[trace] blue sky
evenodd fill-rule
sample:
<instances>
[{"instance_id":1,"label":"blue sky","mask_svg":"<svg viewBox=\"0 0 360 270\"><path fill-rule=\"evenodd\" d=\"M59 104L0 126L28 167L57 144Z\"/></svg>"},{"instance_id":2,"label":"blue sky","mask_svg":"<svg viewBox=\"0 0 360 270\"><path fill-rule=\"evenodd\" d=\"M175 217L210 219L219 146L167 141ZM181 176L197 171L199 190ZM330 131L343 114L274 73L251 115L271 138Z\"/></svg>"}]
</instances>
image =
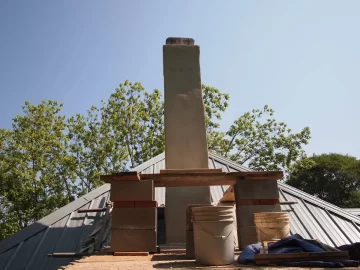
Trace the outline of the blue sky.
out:
<instances>
[{"instance_id":1,"label":"blue sky","mask_svg":"<svg viewBox=\"0 0 360 270\"><path fill-rule=\"evenodd\" d=\"M117 1L71 0L63 1L36 1L0 0L0 128L10 128L13 116L21 112L21 107L27 99L34 104L49 98L65 103L64 114L84 113L91 105L98 105L101 99L107 99L112 91L124 80L139 81L148 89L158 88L163 91L162 46L168 36L192 37L201 48L202 82L218 88L231 96L230 106L221 124L225 130L238 117L246 111L268 104L276 111L276 118L287 123L295 132L306 126L311 127L312 139L306 149L307 153L339 152L360 157L359 135L360 131L358 105L360 98L360 38L359 34L360 16L360 1L301 0L285 1L266 0L248 1L233 0L221 1L204 0L188 1L151 1L147 0Z\"/></svg>"}]
</instances>

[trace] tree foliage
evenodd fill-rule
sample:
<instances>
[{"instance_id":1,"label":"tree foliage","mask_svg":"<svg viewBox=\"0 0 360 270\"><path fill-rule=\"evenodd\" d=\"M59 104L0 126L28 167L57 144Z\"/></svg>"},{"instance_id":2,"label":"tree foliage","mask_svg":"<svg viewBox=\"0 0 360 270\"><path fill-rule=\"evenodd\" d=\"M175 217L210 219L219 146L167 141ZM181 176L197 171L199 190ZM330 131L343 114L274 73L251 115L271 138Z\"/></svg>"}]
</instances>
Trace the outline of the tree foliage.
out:
<instances>
[{"instance_id":1,"label":"tree foliage","mask_svg":"<svg viewBox=\"0 0 360 270\"><path fill-rule=\"evenodd\" d=\"M1 234L7 234L23 228L46 215L61 206L73 200L76 193L73 174L71 170L71 160L67 153L68 140L65 133L66 127L65 117L59 115L62 105L53 101L43 102L36 106L26 102L23 108L24 116L18 115L13 119L13 130L1 130L1 192L0 196L1 200Z\"/></svg>"},{"instance_id":2,"label":"tree foliage","mask_svg":"<svg viewBox=\"0 0 360 270\"><path fill-rule=\"evenodd\" d=\"M99 177L101 172L106 166L107 145L104 141L104 137L100 130L100 122L98 116L96 107L91 107L86 116L78 114L67 119L67 136L69 140L68 154L71 159L71 168L77 179L77 196L82 195L87 193L101 184Z\"/></svg>"},{"instance_id":3,"label":"tree foliage","mask_svg":"<svg viewBox=\"0 0 360 270\"><path fill-rule=\"evenodd\" d=\"M111 169L117 171L124 166L121 162L127 160L132 168L140 164L154 156L160 154L164 149L164 124L163 115L164 109L160 91L156 89L151 92L147 92L140 82L134 83L125 80L125 83L120 85L110 97L108 101L103 103L101 110L100 108L102 121L101 125L102 131L105 135L109 146L110 160L109 164Z\"/></svg>"},{"instance_id":4,"label":"tree foliage","mask_svg":"<svg viewBox=\"0 0 360 270\"><path fill-rule=\"evenodd\" d=\"M283 122L277 122L274 116L274 110L265 104L264 109L255 109L250 112L246 112L233 123L227 132L223 133L217 133L218 135L213 142L212 148L221 155L227 157L236 162L256 170L282 170L288 173L291 169L292 165L301 160L306 155L302 147L308 143L310 136L310 130L307 126L300 133L292 133L291 129Z\"/></svg>"},{"instance_id":5,"label":"tree foliage","mask_svg":"<svg viewBox=\"0 0 360 270\"><path fill-rule=\"evenodd\" d=\"M164 104L160 90L146 91L141 83L125 81L98 107L92 106L86 113L66 117L61 114L63 105L53 101L44 101L37 105L26 102L22 114L13 118L13 129L0 131L0 238L7 236L37 220L69 202L101 185L99 175L131 169L164 151ZM209 150L230 158L234 161L258 170L280 169L289 170L294 163L303 159L304 153L301 147L308 142L310 135L309 129L305 128L299 133L293 133L284 123L275 121L272 109L267 106L260 110L254 110L239 117L227 132L220 128L221 117L229 105L229 95L224 93L213 87L202 85L208 145Z\"/></svg>"},{"instance_id":6,"label":"tree foliage","mask_svg":"<svg viewBox=\"0 0 360 270\"><path fill-rule=\"evenodd\" d=\"M288 184L315 196L328 202L336 205L340 207L360 207L360 161L354 157L346 155L332 153L332 154L315 155L307 159L313 164L307 168L299 168L295 166L294 171L287 183Z\"/></svg>"}]
</instances>

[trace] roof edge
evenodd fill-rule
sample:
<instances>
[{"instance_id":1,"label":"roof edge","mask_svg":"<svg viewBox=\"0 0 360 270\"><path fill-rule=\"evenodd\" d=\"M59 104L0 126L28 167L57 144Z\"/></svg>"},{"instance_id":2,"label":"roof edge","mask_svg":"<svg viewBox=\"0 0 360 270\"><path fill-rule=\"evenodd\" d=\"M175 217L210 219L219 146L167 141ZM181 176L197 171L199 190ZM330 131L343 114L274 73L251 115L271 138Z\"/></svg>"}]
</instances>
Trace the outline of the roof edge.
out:
<instances>
[{"instance_id":1,"label":"roof edge","mask_svg":"<svg viewBox=\"0 0 360 270\"><path fill-rule=\"evenodd\" d=\"M132 171L142 172L143 171L154 164L164 159L165 159L165 152L162 153L139 165L131 170Z\"/></svg>"},{"instance_id":2,"label":"roof edge","mask_svg":"<svg viewBox=\"0 0 360 270\"><path fill-rule=\"evenodd\" d=\"M247 171L251 172L252 171L256 171L245 166L239 164L227 158L221 156L213 152L209 151L209 158L216 159L214 160L222 161L228 165L228 166L230 165L235 168L239 169L239 171Z\"/></svg>"},{"instance_id":3,"label":"roof edge","mask_svg":"<svg viewBox=\"0 0 360 270\"><path fill-rule=\"evenodd\" d=\"M341 216L350 220L357 223L359 226L360 224L360 217L357 216L347 211L342 208L330 203L316 197L298 189L287 184L282 182L278 181L278 184L279 188L283 189L291 194L293 194L293 196L297 196L305 200L309 203L332 212L333 213L337 215Z\"/></svg>"},{"instance_id":4,"label":"roof edge","mask_svg":"<svg viewBox=\"0 0 360 270\"><path fill-rule=\"evenodd\" d=\"M0 250L0 254L10 249L28 238L52 225L72 212L80 208L90 202L97 197L106 192L110 190L110 184L104 184L85 195L79 198L57 210L39 220L15 233L15 234L1 240Z\"/></svg>"}]
</instances>

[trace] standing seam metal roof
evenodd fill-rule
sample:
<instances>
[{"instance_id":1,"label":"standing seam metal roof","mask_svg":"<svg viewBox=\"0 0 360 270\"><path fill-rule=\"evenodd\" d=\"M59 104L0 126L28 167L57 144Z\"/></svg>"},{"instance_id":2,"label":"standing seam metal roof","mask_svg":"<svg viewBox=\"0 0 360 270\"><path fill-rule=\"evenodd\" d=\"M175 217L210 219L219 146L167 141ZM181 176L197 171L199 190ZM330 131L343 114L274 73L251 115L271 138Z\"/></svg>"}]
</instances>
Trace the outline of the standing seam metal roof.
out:
<instances>
[{"instance_id":1,"label":"standing seam metal roof","mask_svg":"<svg viewBox=\"0 0 360 270\"><path fill-rule=\"evenodd\" d=\"M355 216L360 216L360 208L347 208L343 209L351 213L352 214L357 215Z\"/></svg>"},{"instance_id":2,"label":"standing seam metal roof","mask_svg":"<svg viewBox=\"0 0 360 270\"><path fill-rule=\"evenodd\" d=\"M99 213L77 213L77 209L104 208L109 198L110 184L104 185L58 210L0 242L0 269L8 270L15 269L56 269L61 266L69 264L74 258L56 258L48 257L47 254L57 252L91 252L111 243L111 216L107 212ZM360 242L360 218L342 209L283 183L279 182L280 202L290 201L298 203L293 205L282 205L282 209L289 212L291 221L291 234L298 233L307 238L316 238L323 242L332 246L336 246L349 243ZM210 152L209 157L209 168L221 168L225 171L252 171L247 168ZM165 157L163 153L133 169L142 173L156 173L165 168ZM228 186L211 186L211 196L214 203L219 201ZM165 204L165 188L156 188L155 195L159 205Z\"/></svg>"}]
</instances>

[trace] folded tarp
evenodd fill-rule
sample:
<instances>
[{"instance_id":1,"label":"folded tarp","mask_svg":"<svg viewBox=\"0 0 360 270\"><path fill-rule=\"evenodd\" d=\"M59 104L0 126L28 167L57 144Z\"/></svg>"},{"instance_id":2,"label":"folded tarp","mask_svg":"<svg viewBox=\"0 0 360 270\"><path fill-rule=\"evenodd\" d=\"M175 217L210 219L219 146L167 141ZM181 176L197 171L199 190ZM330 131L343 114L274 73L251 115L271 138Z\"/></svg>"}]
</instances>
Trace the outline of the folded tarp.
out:
<instances>
[{"instance_id":1,"label":"folded tarp","mask_svg":"<svg viewBox=\"0 0 360 270\"><path fill-rule=\"evenodd\" d=\"M298 234L290 236L276 242L268 245L268 253L273 254L295 253L308 252L314 252L339 251L339 250L330 247L318 241L312 240L307 240ZM291 262L280 264L284 266L319 267L333 267L358 266L360 262L356 261L346 260L348 261L334 262L324 262L314 261ZM260 253L261 244L260 242L248 246L243 250L238 258L238 262L242 264L255 264L255 255Z\"/></svg>"},{"instance_id":2,"label":"folded tarp","mask_svg":"<svg viewBox=\"0 0 360 270\"><path fill-rule=\"evenodd\" d=\"M337 248L342 251L348 251L349 253L350 259L355 260L356 260L360 261L360 242L359 242L348 245L343 245Z\"/></svg>"}]
</instances>

